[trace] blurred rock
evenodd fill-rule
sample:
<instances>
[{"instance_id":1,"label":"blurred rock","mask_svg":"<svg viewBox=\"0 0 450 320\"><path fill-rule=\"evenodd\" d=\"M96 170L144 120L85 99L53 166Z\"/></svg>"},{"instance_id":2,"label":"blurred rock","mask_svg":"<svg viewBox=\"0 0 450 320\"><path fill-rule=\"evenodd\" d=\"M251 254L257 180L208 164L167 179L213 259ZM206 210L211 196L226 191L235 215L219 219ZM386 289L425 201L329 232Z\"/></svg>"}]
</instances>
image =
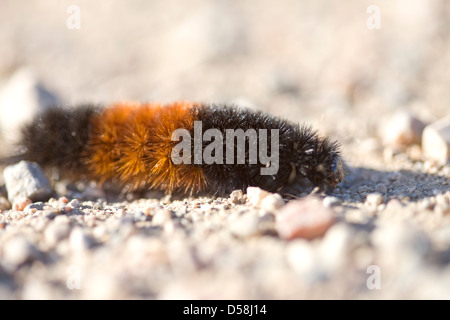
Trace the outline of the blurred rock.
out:
<instances>
[{"instance_id":1,"label":"blurred rock","mask_svg":"<svg viewBox=\"0 0 450 320\"><path fill-rule=\"evenodd\" d=\"M88 249L93 245L92 241L83 228L79 227L75 227L70 233L69 239L69 243L70 247L73 251L78 252L84 251Z\"/></svg>"},{"instance_id":2,"label":"blurred rock","mask_svg":"<svg viewBox=\"0 0 450 320\"><path fill-rule=\"evenodd\" d=\"M346 262L349 257L349 253L352 248L352 242L355 236L355 233L348 224L342 223L337 223L331 227L324 237L319 248L320 260L325 270L331 271L335 271L345 266Z\"/></svg>"},{"instance_id":3,"label":"blurred rock","mask_svg":"<svg viewBox=\"0 0 450 320\"><path fill-rule=\"evenodd\" d=\"M438 163L443 164L447 163L450 159L450 116L448 116L431 124L426 127L423 132L422 139L422 145L424 157L428 158L428 159L437 161Z\"/></svg>"},{"instance_id":4,"label":"blurred rock","mask_svg":"<svg viewBox=\"0 0 450 320\"><path fill-rule=\"evenodd\" d=\"M3 134L5 143L12 144L18 141L20 137L20 129L24 124L29 122L37 113L47 108L58 104L58 99L41 84L31 70L27 69L20 69L14 73L8 82L0 89L0 113L3 115L0 118L0 128Z\"/></svg>"},{"instance_id":5,"label":"blurred rock","mask_svg":"<svg viewBox=\"0 0 450 320\"><path fill-rule=\"evenodd\" d=\"M25 161L20 161L19 163L6 167L3 173L9 201L13 203L20 198L29 198L33 201L47 200L52 196L53 191L48 180L37 163Z\"/></svg>"},{"instance_id":6,"label":"blurred rock","mask_svg":"<svg viewBox=\"0 0 450 320\"><path fill-rule=\"evenodd\" d=\"M396 113L383 123L381 124L379 133L384 145L396 148L399 148L415 144L420 144L422 132L425 126L423 122L407 111L399 111Z\"/></svg>"},{"instance_id":7,"label":"blurred rock","mask_svg":"<svg viewBox=\"0 0 450 320\"><path fill-rule=\"evenodd\" d=\"M365 205L370 211L376 211L377 207L383 202L383 197L381 194L377 193L370 193L372 194L368 194L366 198Z\"/></svg>"},{"instance_id":8,"label":"blurred rock","mask_svg":"<svg viewBox=\"0 0 450 320\"><path fill-rule=\"evenodd\" d=\"M241 216L234 220L230 224L230 232L235 235L239 237L247 237L259 234L260 232L258 225L259 220L256 214L247 213Z\"/></svg>"},{"instance_id":9,"label":"blurred rock","mask_svg":"<svg viewBox=\"0 0 450 320\"><path fill-rule=\"evenodd\" d=\"M2 257L4 261L8 266L13 268L22 264L34 256L35 252L35 248L33 246L25 237L21 236L17 236L4 244L2 249L3 253Z\"/></svg>"},{"instance_id":10,"label":"blurred rock","mask_svg":"<svg viewBox=\"0 0 450 320\"><path fill-rule=\"evenodd\" d=\"M235 190L231 192L230 197L231 202L237 204L241 204L245 203L245 199L242 190Z\"/></svg>"},{"instance_id":11,"label":"blurred rock","mask_svg":"<svg viewBox=\"0 0 450 320\"><path fill-rule=\"evenodd\" d=\"M70 232L70 228L69 224L65 223L56 223L56 221L53 221L55 222L49 224L45 230L44 233L44 237L46 241L47 244L51 247L56 246L60 241L64 239L68 236Z\"/></svg>"},{"instance_id":12,"label":"blurred rock","mask_svg":"<svg viewBox=\"0 0 450 320\"><path fill-rule=\"evenodd\" d=\"M172 219L172 215L170 211L166 210L163 209L156 212L152 219L152 224L157 225L163 225Z\"/></svg>"},{"instance_id":13,"label":"blurred rock","mask_svg":"<svg viewBox=\"0 0 450 320\"><path fill-rule=\"evenodd\" d=\"M322 236L335 221L334 214L332 210L324 206L319 199L311 198L306 198L304 199L292 201L282 208L276 216L276 229L280 237L286 239L300 238L311 239Z\"/></svg>"},{"instance_id":14,"label":"blurred rock","mask_svg":"<svg viewBox=\"0 0 450 320\"><path fill-rule=\"evenodd\" d=\"M32 200L27 197L16 197L14 200L12 207L14 211L24 211L31 203L32 205Z\"/></svg>"},{"instance_id":15,"label":"blurred rock","mask_svg":"<svg viewBox=\"0 0 450 320\"><path fill-rule=\"evenodd\" d=\"M249 202L254 206L259 206L263 198L269 195L270 193L257 187L248 187L246 191Z\"/></svg>"},{"instance_id":16,"label":"blurred rock","mask_svg":"<svg viewBox=\"0 0 450 320\"><path fill-rule=\"evenodd\" d=\"M260 207L265 211L270 212L274 212L278 209L282 207L284 205L284 201L281 195L274 193L276 194L271 194L263 198L260 203Z\"/></svg>"},{"instance_id":17,"label":"blurred rock","mask_svg":"<svg viewBox=\"0 0 450 320\"><path fill-rule=\"evenodd\" d=\"M318 269L319 261L319 256L317 250L313 247L311 243L305 240L301 239L297 239L290 242L286 249L287 261L289 265L292 269L300 274L308 274Z\"/></svg>"},{"instance_id":18,"label":"blurred rock","mask_svg":"<svg viewBox=\"0 0 450 320\"><path fill-rule=\"evenodd\" d=\"M425 263L425 259L431 250L432 246L430 241L426 234L425 234L412 224L408 223L394 221L391 219L390 221L383 224L371 234L371 239L376 247L379 254L379 258L381 263L386 266L394 266L400 271L407 269L408 270L415 270L419 264Z\"/></svg>"}]
</instances>

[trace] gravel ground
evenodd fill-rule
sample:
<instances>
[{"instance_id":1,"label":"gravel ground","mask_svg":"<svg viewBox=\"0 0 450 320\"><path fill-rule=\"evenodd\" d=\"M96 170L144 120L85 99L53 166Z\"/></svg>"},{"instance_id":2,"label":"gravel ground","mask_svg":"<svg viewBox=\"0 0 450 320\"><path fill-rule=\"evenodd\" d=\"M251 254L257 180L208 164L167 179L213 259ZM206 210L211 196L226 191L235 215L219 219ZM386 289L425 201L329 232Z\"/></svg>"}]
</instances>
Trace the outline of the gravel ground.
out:
<instances>
[{"instance_id":1,"label":"gravel ground","mask_svg":"<svg viewBox=\"0 0 450 320\"><path fill-rule=\"evenodd\" d=\"M450 7L446 1L377 1L381 12L381 30L369 30L366 26L368 1L355 1L339 4L329 1L248 1L239 4L222 1L174 1L100 2L78 1L81 14L81 30L71 30L66 27L68 1L37 0L25 7L16 1L1 0L0 17L0 107L3 138L1 154L8 155L18 127L47 103L77 104L88 101L105 103L124 99L169 101L184 99L242 104L308 124L341 141L347 177L331 194L300 194L296 199L263 192L258 189L236 191L226 198L205 197L184 199L153 192L130 194L99 189L94 183L61 180L56 172L46 173L56 194L45 202L9 201L4 181L0 190L0 299L248 299L450 299L450 163L432 158L426 150L446 150L421 136L424 128L449 115L448 67L450 47L448 26Z\"/></svg>"}]
</instances>

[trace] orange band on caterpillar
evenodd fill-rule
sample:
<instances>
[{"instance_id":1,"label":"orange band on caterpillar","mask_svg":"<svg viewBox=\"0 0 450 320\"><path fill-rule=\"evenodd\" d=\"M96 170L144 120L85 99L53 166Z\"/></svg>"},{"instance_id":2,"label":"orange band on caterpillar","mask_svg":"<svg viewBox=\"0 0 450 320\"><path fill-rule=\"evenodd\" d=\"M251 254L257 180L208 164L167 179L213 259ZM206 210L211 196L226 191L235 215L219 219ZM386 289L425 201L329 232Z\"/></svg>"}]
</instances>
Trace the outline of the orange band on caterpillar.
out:
<instances>
[{"instance_id":1,"label":"orange band on caterpillar","mask_svg":"<svg viewBox=\"0 0 450 320\"><path fill-rule=\"evenodd\" d=\"M236 189L245 189L249 186L257 186L269 191L284 192L308 180L315 186L332 188L344 179L338 143L318 137L317 132L306 126L301 126L265 113L237 107L198 104L187 102L177 102L166 105L155 103L119 103L105 108L82 106L72 109L53 108L44 112L23 130L22 144L24 148L23 158L37 162L44 166L56 166L63 172L75 177L82 176L102 182L111 181L136 189L144 188L162 190L168 193L201 194L224 194ZM215 163L197 162L196 151L207 152L208 142L202 140L199 148L193 137L203 136L211 128L218 136L226 137L230 130L240 130L256 134L253 141L250 134L245 137L244 151L238 149L238 139L230 151L223 139L223 160ZM272 164L252 161L252 141L262 142L264 131L278 130L277 150L269 142L267 152L273 156L277 153L277 172L269 175L261 173ZM173 133L179 129L185 130L192 139L192 150L185 150L190 162L182 163L174 161L172 152L180 140L173 140ZM245 156L243 160L236 159L240 154ZM227 158L228 150L233 156ZM258 145L260 158L262 154Z\"/></svg>"}]
</instances>

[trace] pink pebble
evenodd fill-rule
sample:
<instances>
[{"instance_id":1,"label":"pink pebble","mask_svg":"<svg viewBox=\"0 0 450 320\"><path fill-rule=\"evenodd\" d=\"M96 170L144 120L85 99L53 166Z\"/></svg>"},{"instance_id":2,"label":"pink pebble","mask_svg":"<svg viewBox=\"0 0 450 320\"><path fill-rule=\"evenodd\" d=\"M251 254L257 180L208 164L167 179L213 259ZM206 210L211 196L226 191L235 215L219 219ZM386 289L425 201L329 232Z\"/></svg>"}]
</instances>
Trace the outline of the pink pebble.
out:
<instances>
[{"instance_id":1,"label":"pink pebble","mask_svg":"<svg viewBox=\"0 0 450 320\"><path fill-rule=\"evenodd\" d=\"M304 199L292 201L283 207L276 216L276 223L275 227L280 237L286 239L300 238L311 239L318 237L323 236L335 220L334 213L331 209L323 206L322 201L315 198L304 198Z\"/></svg>"}]
</instances>

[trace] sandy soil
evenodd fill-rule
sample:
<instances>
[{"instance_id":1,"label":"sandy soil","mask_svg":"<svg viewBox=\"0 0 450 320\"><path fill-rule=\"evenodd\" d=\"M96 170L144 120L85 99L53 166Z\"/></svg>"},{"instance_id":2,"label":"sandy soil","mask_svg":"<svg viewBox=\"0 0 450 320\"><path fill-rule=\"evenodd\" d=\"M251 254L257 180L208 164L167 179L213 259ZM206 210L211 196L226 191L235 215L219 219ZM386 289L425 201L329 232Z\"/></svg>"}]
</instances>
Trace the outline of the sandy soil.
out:
<instances>
[{"instance_id":1,"label":"sandy soil","mask_svg":"<svg viewBox=\"0 0 450 320\"><path fill-rule=\"evenodd\" d=\"M450 298L450 165L436 163L425 158L419 140L400 147L388 145L382 137L392 135L384 125L398 111L409 114L427 124L449 115L450 5L444 0L376 1L380 11L380 30L366 27L371 14L366 12L372 1L347 1L343 4L332 1L260 0L240 2L195 0L189 1L76 1L80 12L80 29L70 29L74 12L66 13L72 1L37 0L25 5L16 1L0 0L0 84L6 86L18 69L34 73L37 83L66 106L85 102L102 103L125 100L160 101L188 100L239 104L266 111L295 121L308 123L341 142L348 176L331 195L319 196L325 207L332 211L336 221L324 235L313 240L299 239L285 240L277 232L276 219L284 207L254 205L246 197L173 199L151 191L144 196L122 194L112 197L93 186L80 182L55 181L55 189L63 198L32 204L22 211L9 209L4 187L0 202L0 298L24 299L83 298L220 299L375 298ZM2 153L10 151L6 138L33 110L21 115L2 107L3 138Z\"/></svg>"}]
</instances>

